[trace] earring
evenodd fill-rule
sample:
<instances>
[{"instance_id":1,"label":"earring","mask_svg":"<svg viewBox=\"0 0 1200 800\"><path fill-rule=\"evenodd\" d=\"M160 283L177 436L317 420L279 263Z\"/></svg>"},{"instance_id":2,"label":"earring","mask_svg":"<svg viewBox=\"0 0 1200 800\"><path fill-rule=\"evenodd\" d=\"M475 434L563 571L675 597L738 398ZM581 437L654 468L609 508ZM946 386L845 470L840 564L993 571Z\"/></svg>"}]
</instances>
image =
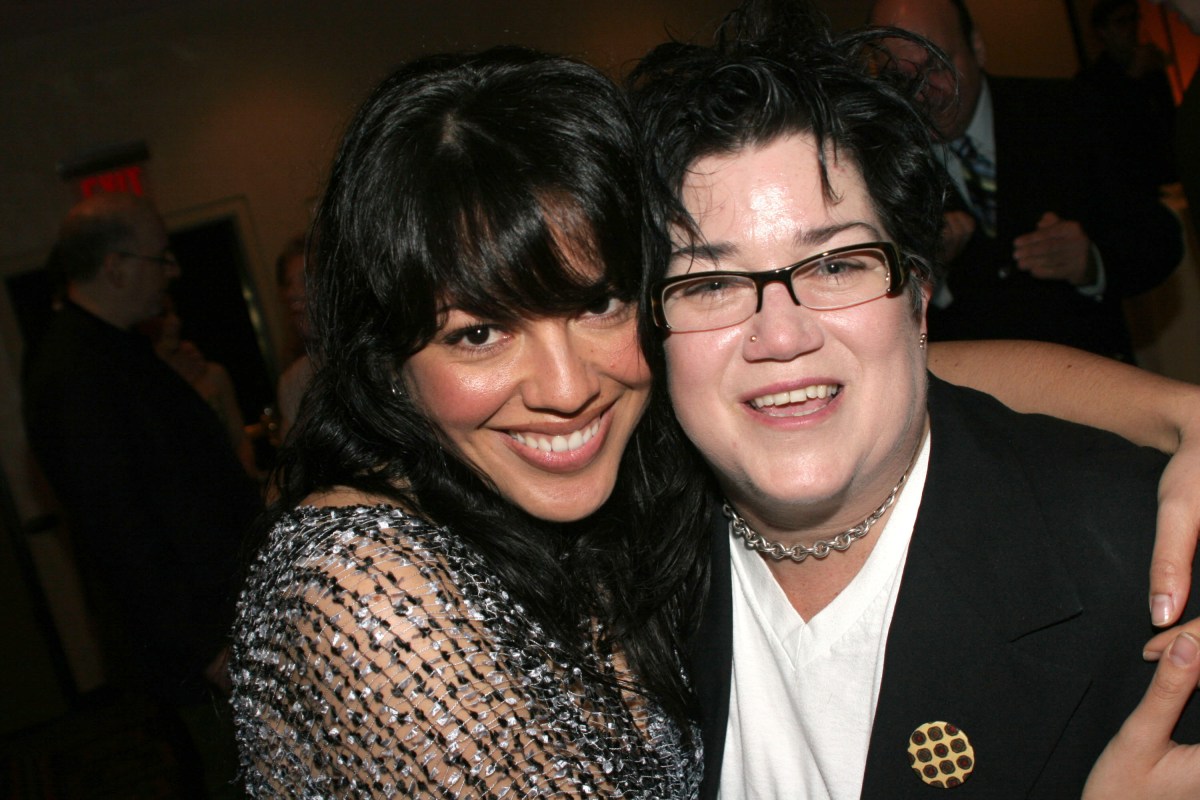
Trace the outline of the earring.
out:
<instances>
[{"instance_id":1,"label":"earring","mask_svg":"<svg viewBox=\"0 0 1200 800\"><path fill-rule=\"evenodd\" d=\"M919 339L919 348L923 350L926 349L928 337L927 338L927 333L921 332Z\"/></svg>"},{"instance_id":2,"label":"earring","mask_svg":"<svg viewBox=\"0 0 1200 800\"><path fill-rule=\"evenodd\" d=\"M397 399L403 399L405 396L405 392L400 383L392 383L391 388L392 392Z\"/></svg>"}]
</instances>

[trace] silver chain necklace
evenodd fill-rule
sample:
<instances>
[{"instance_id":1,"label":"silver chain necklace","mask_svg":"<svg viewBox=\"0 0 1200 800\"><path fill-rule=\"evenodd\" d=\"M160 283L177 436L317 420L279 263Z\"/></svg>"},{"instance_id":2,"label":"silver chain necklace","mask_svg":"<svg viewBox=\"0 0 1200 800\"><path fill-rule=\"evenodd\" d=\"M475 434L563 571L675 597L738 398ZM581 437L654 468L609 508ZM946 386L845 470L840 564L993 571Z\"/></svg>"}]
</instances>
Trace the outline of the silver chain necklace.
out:
<instances>
[{"instance_id":1,"label":"silver chain necklace","mask_svg":"<svg viewBox=\"0 0 1200 800\"><path fill-rule=\"evenodd\" d=\"M749 526L727 500L723 505L723 512L729 520L729 530L731 535L741 538L748 549L764 554L776 561L789 559L800 564L810 556L822 560L835 550L840 552L848 549L853 542L867 535L873 526L893 504L908 476L907 469L882 504L861 523L829 539L820 539L811 546L797 544L789 547L777 542L769 541Z\"/></svg>"}]
</instances>

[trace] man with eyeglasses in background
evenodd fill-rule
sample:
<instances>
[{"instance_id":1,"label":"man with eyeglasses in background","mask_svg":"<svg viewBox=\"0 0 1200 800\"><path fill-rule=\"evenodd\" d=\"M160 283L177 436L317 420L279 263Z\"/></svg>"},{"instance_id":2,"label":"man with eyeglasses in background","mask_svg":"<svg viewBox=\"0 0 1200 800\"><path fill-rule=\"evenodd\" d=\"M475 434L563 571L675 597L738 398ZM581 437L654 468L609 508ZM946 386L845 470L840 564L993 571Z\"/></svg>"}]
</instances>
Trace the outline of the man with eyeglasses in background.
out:
<instances>
[{"instance_id":1,"label":"man with eyeglasses in background","mask_svg":"<svg viewBox=\"0 0 1200 800\"><path fill-rule=\"evenodd\" d=\"M868 23L894 27L924 36L943 51L954 69L934 69L928 52L897 39L890 48L899 65L925 72L932 122L945 147L937 149L954 189L947 199L941 254L947 272L931 301L928 320L930 340L989 339L1028 339L1057 342L1133 363L1135 354L1121 302L1160 284L1175 269L1183 255L1182 231L1176 219L1159 201L1152 180L1138 178L1133 165L1113 155L1112 120L1106 120L1082 85L1056 79L998 76L986 71L987 48L964 0L872 0Z\"/></svg>"},{"instance_id":2,"label":"man with eyeglasses in background","mask_svg":"<svg viewBox=\"0 0 1200 800\"><path fill-rule=\"evenodd\" d=\"M161 216L148 200L131 194L96 194L69 211L46 266L61 291L61 304L41 339L26 354L23 376L23 414L30 447L65 513L75 546L77 563L101 627L109 683L136 690L180 711L193 735L212 728L211 719L189 720L189 709L213 709L208 689L223 682L225 639L229 627L242 536L262 505L259 493L234 456L225 431L214 412L181 376L155 355L150 340L135 331L136 325L162 313L169 283L180 274Z\"/></svg>"}]
</instances>

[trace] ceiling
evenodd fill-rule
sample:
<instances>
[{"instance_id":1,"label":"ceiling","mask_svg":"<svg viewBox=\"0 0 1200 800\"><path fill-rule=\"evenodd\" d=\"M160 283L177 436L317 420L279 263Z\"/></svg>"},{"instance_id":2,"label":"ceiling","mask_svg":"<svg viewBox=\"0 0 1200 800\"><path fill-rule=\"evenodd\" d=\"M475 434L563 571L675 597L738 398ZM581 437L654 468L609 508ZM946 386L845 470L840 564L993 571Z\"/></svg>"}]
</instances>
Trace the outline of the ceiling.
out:
<instances>
[{"instance_id":1,"label":"ceiling","mask_svg":"<svg viewBox=\"0 0 1200 800\"><path fill-rule=\"evenodd\" d=\"M0 0L0 43L93 24L125 15L182 3L186 0Z\"/></svg>"}]
</instances>

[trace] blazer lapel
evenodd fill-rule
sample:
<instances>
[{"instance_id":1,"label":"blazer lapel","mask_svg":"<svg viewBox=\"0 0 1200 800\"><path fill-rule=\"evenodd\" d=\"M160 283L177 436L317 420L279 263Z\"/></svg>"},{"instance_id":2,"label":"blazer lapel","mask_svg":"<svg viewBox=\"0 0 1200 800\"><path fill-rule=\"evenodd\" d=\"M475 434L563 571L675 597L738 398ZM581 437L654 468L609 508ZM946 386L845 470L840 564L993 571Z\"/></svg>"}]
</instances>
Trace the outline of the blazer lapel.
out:
<instances>
[{"instance_id":1,"label":"blazer lapel","mask_svg":"<svg viewBox=\"0 0 1200 800\"><path fill-rule=\"evenodd\" d=\"M862 798L935 797L940 790L926 785L911 767L907 750L909 736L920 724L947 721L965 732L976 752L973 773L954 792L955 798L990 797L1010 799L1027 795L1090 682L1086 674L1072 666L1072 654L1021 647L1022 636L1067 621L1082 609L1072 584L1054 553L1038 547L1045 527L1018 463L1002 442L964 423L961 415L940 413L951 402L934 379L929 392L933 441L930 468L887 644L885 666L865 774Z\"/></svg>"},{"instance_id":2,"label":"blazer lapel","mask_svg":"<svg viewBox=\"0 0 1200 800\"><path fill-rule=\"evenodd\" d=\"M732 662L732 598L727 522L714 503L711 508L709 531L709 545L711 550L710 585L700 626L691 640L688 655L690 676L700 705L704 750L704 775L700 796L701 800L713 800L718 795L723 750L727 726Z\"/></svg>"}]
</instances>

